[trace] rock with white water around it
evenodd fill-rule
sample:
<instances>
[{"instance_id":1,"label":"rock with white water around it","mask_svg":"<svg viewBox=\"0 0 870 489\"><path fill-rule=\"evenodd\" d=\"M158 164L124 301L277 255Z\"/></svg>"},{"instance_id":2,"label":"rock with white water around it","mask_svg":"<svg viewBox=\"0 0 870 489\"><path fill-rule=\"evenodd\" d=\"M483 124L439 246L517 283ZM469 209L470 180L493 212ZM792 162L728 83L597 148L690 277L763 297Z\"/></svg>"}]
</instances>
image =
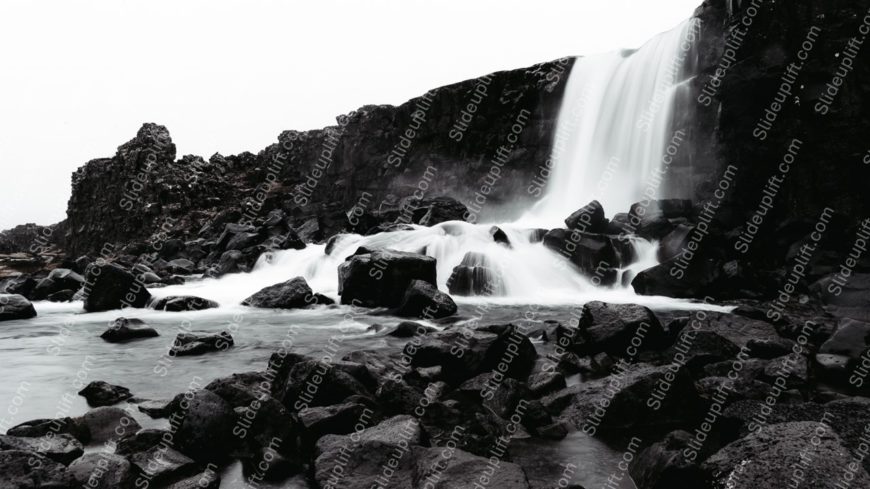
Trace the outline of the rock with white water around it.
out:
<instances>
[{"instance_id":1,"label":"rock with white water around it","mask_svg":"<svg viewBox=\"0 0 870 489\"><path fill-rule=\"evenodd\" d=\"M116 319L110 327L99 336L104 340L110 343L117 343L139 339L159 336L158 332L153 328L145 326L145 322L139 319L122 317Z\"/></svg>"},{"instance_id":2,"label":"rock with white water around it","mask_svg":"<svg viewBox=\"0 0 870 489\"><path fill-rule=\"evenodd\" d=\"M0 454L0 488L9 489L77 489L81 486L67 471L65 466L33 451L1 449Z\"/></svg>"},{"instance_id":3,"label":"rock with white water around it","mask_svg":"<svg viewBox=\"0 0 870 489\"><path fill-rule=\"evenodd\" d=\"M396 312L398 316L428 319L438 319L454 315L457 311L457 306L453 300L449 295L438 290L436 286L420 280L414 280L409 286L399 307Z\"/></svg>"},{"instance_id":4,"label":"rock with white water around it","mask_svg":"<svg viewBox=\"0 0 870 489\"><path fill-rule=\"evenodd\" d=\"M302 308L319 303L318 299L303 277L295 277L293 279L267 287L250 296L243 301L242 305L253 307L275 309L291 309Z\"/></svg>"},{"instance_id":5,"label":"rock with white water around it","mask_svg":"<svg viewBox=\"0 0 870 489\"><path fill-rule=\"evenodd\" d=\"M0 294L0 321L4 321L20 319L27 319L35 317L37 314L32 304L24 296L15 294Z\"/></svg>"},{"instance_id":6,"label":"rock with white water around it","mask_svg":"<svg viewBox=\"0 0 870 489\"><path fill-rule=\"evenodd\" d=\"M93 381L79 391L78 394L84 397L90 406L96 407L113 405L130 398L132 395L129 390L125 387L113 385L102 381Z\"/></svg>"},{"instance_id":7,"label":"rock with white water around it","mask_svg":"<svg viewBox=\"0 0 870 489\"><path fill-rule=\"evenodd\" d=\"M230 348L234 345L234 340L229 332L224 331L217 334L209 334L201 335L185 333L179 333L176 337L170 350L170 354L174 356L189 356L198 355L211 352L224 351Z\"/></svg>"},{"instance_id":8,"label":"rock with white water around it","mask_svg":"<svg viewBox=\"0 0 870 489\"><path fill-rule=\"evenodd\" d=\"M218 307L218 303L214 301L194 296L169 296L160 299L155 302L152 307L157 310L172 312L193 311L205 310Z\"/></svg>"},{"instance_id":9,"label":"rock with white water around it","mask_svg":"<svg viewBox=\"0 0 870 489\"><path fill-rule=\"evenodd\" d=\"M134 275L118 265L110 263L101 263L97 262L88 266L84 288L84 307L87 312L95 312L118 309L129 307L138 308L145 307L151 298L150 294L143 283Z\"/></svg>"},{"instance_id":10,"label":"rock with white water around it","mask_svg":"<svg viewBox=\"0 0 870 489\"><path fill-rule=\"evenodd\" d=\"M413 281L420 280L436 286L436 260L426 255L383 249L353 255L347 258L339 267L339 292L342 304L351 304L367 307L396 307L400 305L408 288Z\"/></svg>"}]
</instances>

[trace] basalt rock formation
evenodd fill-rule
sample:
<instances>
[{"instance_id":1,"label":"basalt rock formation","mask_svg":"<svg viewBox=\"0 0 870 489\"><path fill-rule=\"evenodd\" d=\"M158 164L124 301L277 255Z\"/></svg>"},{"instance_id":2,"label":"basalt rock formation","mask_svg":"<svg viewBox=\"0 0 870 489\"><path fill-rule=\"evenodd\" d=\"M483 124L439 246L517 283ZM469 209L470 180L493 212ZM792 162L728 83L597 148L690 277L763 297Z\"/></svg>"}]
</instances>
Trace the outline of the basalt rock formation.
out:
<instances>
[{"instance_id":1,"label":"basalt rock formation","mask_svg":"<svg viewBox=\"0 0 870 489\"><path fill-rule=\"evenodd\" d=\"M482 197L488 204L508 202L519 204L531 197L525 188L548 158L565 80L574 61L571 57L523 69L502 72L435 89L400 106L367 106L337 118L337 125L314 131L284 131L275 143L256 154L247 153L231 156L214 155L208 159L189 155L178 159L168 129L156 124L144 124L135 138L119 147L115 157L92 160L73 174L73 193L68 205L65 244L69 256L99 255L107 244L125 246L132 242L177 239L187 242L204 236L200 231L224 232L224 224L262 224L273 210L282 210L295 227L306 227L309 240L319 241L356 224L376 212L446 195L470 205L488 180L493 190Z\"/></svg>"}]
</instances>

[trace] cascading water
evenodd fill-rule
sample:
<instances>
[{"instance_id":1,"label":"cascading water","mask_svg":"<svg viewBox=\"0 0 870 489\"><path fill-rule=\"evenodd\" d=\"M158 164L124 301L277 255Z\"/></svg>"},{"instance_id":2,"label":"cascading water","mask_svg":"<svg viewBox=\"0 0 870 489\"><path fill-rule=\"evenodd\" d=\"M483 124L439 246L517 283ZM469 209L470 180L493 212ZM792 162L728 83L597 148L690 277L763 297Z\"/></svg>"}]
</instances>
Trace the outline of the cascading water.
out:
<instances>
[{"instance_id":1,"label":"cascading water","mask_svg":"<svg viewBox=\"0 0 870 489\"><path fill-rule=\"evenodd\" d=\"M454 267L471 258L482 256L497 285L496 296L485 299L527 303L574 303L599 298L616 302L639 301L630 289L620 285L612 289L596 287L593 280L580 274L566 258L550 250L533 237L535 228L561 227L563 219L593 198L599 200L607 211L626 212L631 204L641 199L649 175L660 168L670 127L677 83L693 27L691 21L658 36L636 51L605 54L578 59L571 72L559 117L552 158L553 168L546 193L540 202L516 222L498 225L510 242L510 247L494 242L489 225L452 222L368 236L343 235L326 255L324 245L265 254L252 272L157 290L154 295L197 294L227 305L236 304L258 289L302 275L316 291L337 297L337 267L360 246L424 253L437 259L439 288L445 290ZM619 271L619 275L632 274L656 264L654 244L635 239L636 262Z\"/></svg>"}]
</instances>

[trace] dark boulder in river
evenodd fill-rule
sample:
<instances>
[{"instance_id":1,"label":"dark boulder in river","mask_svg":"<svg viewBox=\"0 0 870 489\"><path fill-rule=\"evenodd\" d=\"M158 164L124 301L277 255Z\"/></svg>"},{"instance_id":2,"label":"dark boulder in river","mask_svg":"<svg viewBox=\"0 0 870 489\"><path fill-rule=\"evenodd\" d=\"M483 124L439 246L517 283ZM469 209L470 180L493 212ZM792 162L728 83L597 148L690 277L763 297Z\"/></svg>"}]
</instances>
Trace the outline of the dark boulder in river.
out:
<instances>
[{"instance_id":1,"label":"dark boulder in river","mask_svg":"<svg viewBox=\"0 0 870 489\"><path fill-rule=\"evenodd\" d=\"M198 335L186 333L179 333L176 338L170 350L170 354L176 356L184 356L197 355L215 351L223 351L228 349L234 345L234 340L228 332L224 331L217 334L207 335Z\"/></svg>"},{"instance_id":2,"label":"dark boulder in river","mask_svg":"<svg viewBox=\"0 0 870 489\"><path fill-rule=\"evenodd\" d=\"M419 280L415 280L410 285L407 290L403 299L402 303L396 311L397 315L405 317L413 317L429 319L438 319L450 316L457 312L457 306L451 297L447 294L439 290L433 284Z\"/></svg>"},{"instance_id":3,"label":"dark boulder in river","mask_svg":"<svg viewBox=\"0 0 870 489\"><path fill-rule=\"evenodd\" d=\"M77 393L86 399L89 405L96 407L113 405L132 397L130 390L124 387L110 384L103 381L93 381Z\"/></svg>"},{"instance_id":4,"label":"dark boulder in river","mask_svg":"<svg viewBox=\"0 0 870 489\"><path fill-rule=\"evenodd\" d=\"M84 287L84 309L89 312L94 312L118 309L127 307L142 308L149 302L151 295L142 283L130 272L115 264L103 263L94 263L88 267L86 274L86 281Z\"/></svg>"},{"instance_id":5,"label":"dark boulder in river","mask_svg":"<svg viewBox=\"0 0 870 489\"><path fill-rule=\"evenodd\" d=\"M134 318L125 318L121 317L116 319L112 325L104 332L99 336L104 340L111 343L122 342L135 339L153 337L158 336L158 332L153 328L145 326L144 321Z\"/></svg>"},{"instance_id":6,"label":"dark boulder in river","mask_svg":"<svg viewBox=\"0 0 870 489\"><path fill-rule=\"evenodd\" d=\"M207 299L193 296L170 296L159 299L153 306L153 309L171 312L194 311L204 310L218 307L218 303Z\"/></svg>"},{"instance_id":7,"label":"dark boulder in river","mask_svg":"<svg viewBox=\"0 0 870 489\"><path fill-rule=\"evenodd\" d=\"M420 280L436 286L436 262L435 258L420 254L384 249L352 255L339 266L339 290L342 304L351 304L368 307L396 307L400 305L408 288L414 280Z\"/></svg>"},{"instance_id":8,"label":"dark boulder in river","mask_svg":"<svg viewBox=\"0 0 870 489\"><path fill-rule=\"evenodd\" d=\"M19 319L27 319L35 317L37 314L32 304L23 296L15 294L0 294L0 321L14 320Z\"/></svg>"},{"instance_id":9,"label":"dark boulder in river","mask_svg":"<svg viewBox=\"0 0 870 489\"><path fill-rule=\"evenodd\" d=\"M282 309L292 309L301 308L318 303L318 299L314 294L312 290L303 277L295 277L293 279L267 287L252 295L243 301L242 305L261 308Z\"/></svg>"}]
</instances>

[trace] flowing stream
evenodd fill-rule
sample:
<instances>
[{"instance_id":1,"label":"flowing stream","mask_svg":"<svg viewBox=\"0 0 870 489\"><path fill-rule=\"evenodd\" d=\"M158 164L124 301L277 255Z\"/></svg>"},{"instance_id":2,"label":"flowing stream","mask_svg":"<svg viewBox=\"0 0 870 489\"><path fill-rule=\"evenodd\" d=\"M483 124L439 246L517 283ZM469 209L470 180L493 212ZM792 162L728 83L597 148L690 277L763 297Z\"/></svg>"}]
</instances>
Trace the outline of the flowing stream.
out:
<instances>
[{"instance_id":1,"label":"flowing stream","mask_svg":"<svg viewBox=\"0 0 870 489\"><path fill-rule=\"evenodd\" d=\"M453 269L471 252L477 252L500 279L497 295L457 298L462 316L471 318L480 303L492 304L483 320L494 324L518 319L533 305L537 307L536 321L551 319L567 320L575 309L589 300L643 304L655 309L690 309L704 306L670 298L636 296L628 285L601 287L577 271L565 258L547 249L535 236L535 229L559 226L565 217L594 198L600 201L608 213L624 212L646 192L650 173L659 171L669 134L687 33L693 27L689 21L659 36L637 50L580 58L571 72L559 118L550 184L543 199L516 222L498 224L512 246L496 243L489 232L492 225L451 222L370 236L342 235L326 254L326 245L311 245L304 249L273 252L262 256L252 272L151 290L154 296L194 295L218 301L220 308L200 312L170 313L146 310L84 314L80 303L36 303L39 316L33 320L4 322L0 328L0 364L5 368L0 384L0 433L18 423L34 418L79 415L88 409L83 399L75 394L82 385L95 379L129 387L135 396L162 400L184 390L197 378L204 384L226 374L266 368L266 359L287 334L288 324L298 328L293 340L297 351L316 355L342 325L342 350L397 348L404 342L366 331L374 323L393 324L400 319L343 306L287 311L249 309L239 305L244 298L266 286L303 275L315 291L337 298L337 266L360 246L425 253L437 259L438 287L445 291ZM577 466L570 482L598 488L615 469L623 454L597 440L575 433L552 448L526 447L526 451L539 452ZM166 352L179 331L216 332L230 330L237 344L226 352L194 357L169 358ZM110 322L122 315L141 318L158 330L161 336L123 344L108 344L97 338ZM630 275L656 264L656 244L635 239L636 260L618 272ZM244 487L238 465L228 468L221 487ZM306 487L299 477L276 487ZM143 426L152 427L164 423L139 416ZM627 477L621 487L633 488Z\"/></svg>"}]
</instances>

